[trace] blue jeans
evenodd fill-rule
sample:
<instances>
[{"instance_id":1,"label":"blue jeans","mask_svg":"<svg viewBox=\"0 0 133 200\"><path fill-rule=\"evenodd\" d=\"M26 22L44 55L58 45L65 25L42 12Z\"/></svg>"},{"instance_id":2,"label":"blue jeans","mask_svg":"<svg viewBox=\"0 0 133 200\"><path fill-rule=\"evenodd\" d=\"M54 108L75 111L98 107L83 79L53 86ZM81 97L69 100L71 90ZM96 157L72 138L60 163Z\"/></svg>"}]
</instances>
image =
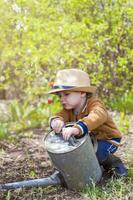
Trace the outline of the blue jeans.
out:
<instances>
[{"instance_id":1,"label":"blue jeans","mask_svg":"<svg viewBox=\"0 0 133 200\"><path fill-rule=\"evenodd\" d=\"M119 147L117 147L114 145L110 143L105 140L97 140L98 144L98 148L96 154L97 158L99 162L100 163L101 163L105 160L106 160L109 155L115 153L118 148ZM112 140L119 142L120 142L121 138L113 138Z\"/></svg>"}]
</instances>

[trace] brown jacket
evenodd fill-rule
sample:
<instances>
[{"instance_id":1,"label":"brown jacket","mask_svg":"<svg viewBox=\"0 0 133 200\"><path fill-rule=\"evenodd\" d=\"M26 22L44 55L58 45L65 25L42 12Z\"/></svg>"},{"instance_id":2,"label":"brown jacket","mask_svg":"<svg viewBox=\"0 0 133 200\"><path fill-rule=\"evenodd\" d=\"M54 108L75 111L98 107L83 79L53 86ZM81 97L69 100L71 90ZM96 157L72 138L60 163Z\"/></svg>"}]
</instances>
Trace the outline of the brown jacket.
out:
<instances>
[{"instance_id":1,"label":"brown jacket","mask_svg":"<svg viewBox=\"0 0 133 200\"><path fill-rule=\"evenodd\" d=\"M96 97L91 97L87 100L86 104L82 110L78 115L74 115L73 111L71 110L66 110L64 109L60 112L56 114L56 117L60 117L63 118L64 122L67 123L72 122L76 122L79 120L86 124L88 128L91 132L90 134L95 135L97 139L102 140L109 140L113 138L121 138L121 134L120 132L113 121L111 117L108 113L103 103Z\"/></svg>"}]
</instances>

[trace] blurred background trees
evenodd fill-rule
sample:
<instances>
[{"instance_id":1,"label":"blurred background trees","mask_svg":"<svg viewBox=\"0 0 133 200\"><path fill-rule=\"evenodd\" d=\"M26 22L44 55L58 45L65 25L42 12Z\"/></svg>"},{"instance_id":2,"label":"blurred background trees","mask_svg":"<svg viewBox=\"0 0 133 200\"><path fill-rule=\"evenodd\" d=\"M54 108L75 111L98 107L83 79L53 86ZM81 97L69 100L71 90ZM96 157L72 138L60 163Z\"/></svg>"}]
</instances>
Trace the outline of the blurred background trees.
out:
<instances>
[{"instance_id":1,"label":"blurred background trees","mask_svg":"<svg viewBox=\"0 0 133 200\"><path fill-rule=\"evenodd\" d=\"M111 108L125 113L133 111L133 105L132 101L133 95L133 22L133 2L129 0L78 0L0 0L0 36L1 34L0 45L0 98L8 100L13 99L10 105L11 116L10 120L16 120L17 116L24 120L23 124L28 123L28 119L32 116L32 120L41 122L43 117L44 119L49 111L46 93L57 70L65 68L79 68L85 70L89 74L92 84L97 86L99 95L107 104ZM54 99L57 103L55 107L50 105L53 113L58 109L58 102L55 96Z\"/></svg>"}]
</instances>

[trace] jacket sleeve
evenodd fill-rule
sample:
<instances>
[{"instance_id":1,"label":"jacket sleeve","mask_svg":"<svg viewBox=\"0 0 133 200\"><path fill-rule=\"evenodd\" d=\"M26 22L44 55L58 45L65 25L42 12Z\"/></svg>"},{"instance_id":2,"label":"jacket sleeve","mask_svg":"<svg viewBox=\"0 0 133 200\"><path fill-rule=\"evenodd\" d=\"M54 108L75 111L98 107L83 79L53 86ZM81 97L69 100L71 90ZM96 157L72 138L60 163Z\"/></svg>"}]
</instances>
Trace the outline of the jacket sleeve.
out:
<instances>
[{"instance_id":1,"label":"jacket sleeve","mask_svg":"<svg viewBox=\"0 0 133 200\"><path fill-rule=\"evenodd\" d=\"M52 116L49 120L50 125L51 123L51 121L56 118L59 118L66 123L67 122L69 122L69 112L66 110L64 109L59 112L54 115L56 116Z\"/></svg>"},{"instance_id":2,"label":"jacket sleeve","mask_svg":"<svg viewBox=\"0 0 133 200\"><path fill-rule=\"evenodd\" d=\"M79 121L80 124L80 121L82 126L82 123L87 126L89 132L90 131L91 131L97 128L103 124L107 121L108 115L107 111L104 105L98 98L94 97L92 97L88 102L88 103L87 107L88 111L89 114L85 117L80 120Z\"/></svg>"}]
</instances>

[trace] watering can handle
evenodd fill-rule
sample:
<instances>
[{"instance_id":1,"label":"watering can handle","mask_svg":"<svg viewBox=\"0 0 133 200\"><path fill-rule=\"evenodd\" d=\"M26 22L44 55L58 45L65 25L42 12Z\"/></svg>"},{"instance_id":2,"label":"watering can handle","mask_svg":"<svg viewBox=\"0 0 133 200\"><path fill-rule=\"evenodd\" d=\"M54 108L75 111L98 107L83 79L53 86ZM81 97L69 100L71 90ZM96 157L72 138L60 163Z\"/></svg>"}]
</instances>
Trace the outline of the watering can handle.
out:
<instances>
[{"instance_id":1,"label":"watering can handle","mask_svg":"<svg viewBox=\"0 0 133 200\"><path fill-rule=\"evenodd\" d=\"M74 136L71 136L68 140L69 144L73 146L75 146L78 142ZM63 138L62 133L61 132L59 133L55 133L56 135L62 138ZM65 139L63 139L63 140L64 140Z\"/></svg>"},{"instance_id":2,"label":"watering can handle","mask_svg":"<svg viewBox=\"0 0 133 200\"><path fill-rule=\"evenodd\" d=\"M77 143L77 141L75 137L73 136L71 136L68 140L69 143L73 146L75 146Z\"/></svg>"}]
</instances>

